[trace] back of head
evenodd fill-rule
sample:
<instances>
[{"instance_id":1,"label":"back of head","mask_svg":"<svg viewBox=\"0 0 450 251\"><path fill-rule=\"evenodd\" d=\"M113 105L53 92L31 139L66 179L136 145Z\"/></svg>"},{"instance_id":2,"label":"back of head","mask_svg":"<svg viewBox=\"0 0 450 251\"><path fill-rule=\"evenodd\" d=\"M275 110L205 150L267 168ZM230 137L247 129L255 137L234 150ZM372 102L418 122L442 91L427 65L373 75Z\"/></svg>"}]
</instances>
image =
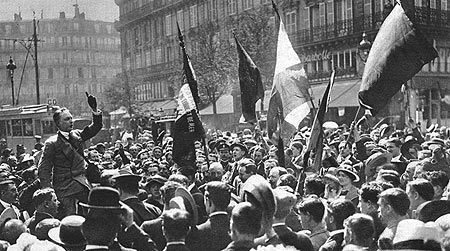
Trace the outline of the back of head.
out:
<instances>
[{"instance_id":1,"label":"back of head","mask_svg":"<svg viewBox=\"0 0 450 251\"><path fill-rule=\"evenodd\" d=\"M351 230L353 237L353 241L357 243L351 243L354 244L361 245L368 244L372 241L375 235L375 227L373 219L371 216L364 214L357 213L349 217L345 221L345 225Z\"/></svg>"},{"instance_id":2,"label":"back of head","mask_svg":"<svg viewBox=\"0 0 450 251\"><path fill-rule=\"evenodd\" d=\"M343 229L344 220L355 213L356 209L353 203L349 200L339 198L330 203L329 207L330 211L330 214L333 216L336 229Z\"/></svg>"},{"instance_id":3,"label":"back of head","mask_svg":"<svg viewBox=\"0 0 450 251\"><path fill-rule=\"evenodd\" d=\"M360 195L362 200L366 202L368 202L374 205L376 205L378 200L379 195L382 193L383 189L381 185L377 182L370 182L368 183L364 183L361 188L360 191Z\"/></svg>"},{"instance_id":4,"label":"back of head","mask_svg":"<svg viewBox=\"0 0 450 251\"><path fill-rule=\"evenodd\" d=\"M257 208L248 202L243 202L236 205L233 209L231 214L231 218L232 224L231 223L232 230L238 234L242 235L253 236L253 238L257 236L261 228L262 216L262 211Z\"/></svg>"},{"instance_id":5,"label":"back of head","mask_svg":"<svg viewBox=\"0 0 450 251\"><path fill-rule=\"evenodd\" d=\"M413 189L414 189L414 191L418 193L418 195L426 201L429 201L433 199L434 195L434 189L430 181L429 181L425 179L419 178L408 183L407 186Z\"/></svg>"},{"instance_id":6,"label":"back of head","mask_svg":"<svg viewBox=\"0 0 450 251\"><path fill-rule=\"evenodd\" d=\"M45 219L41 221L36 225L35 229L35 233L36 237L40 240L49 240L48 233L50 229L60 226L60 222L58 219L48 218L50 219Z\"/></svg>"},{"instance_id":7,"label":"back of head","mask_svg":"<svg viewBox=\"0 0 450 251\"><path fill-rule=\"evenodd\" d=\"M190 215L187 211L179 209L172 209L165 211L162 215L162 224L165 237L167 241L176 240L184 240L189 232L191 223Z\"/></svg>"},{"instance_id":8,"label":"back of head","mask_svg":"<svg viewBox=\"0 0 450 251\"><path fill-rule=\"evenodd\" d=\"M217 210L224 211L226 210L230 202L231 197L231 193L229 188L225 183L217 181L208 182L205 188L205 197L207 196L214 204Z\"/></svg>"},{"instance_id":9,"label":"back of head","mask_svg":"<svg viewBox=\"0 0 450 251\"><path fill-rule=\"evenodd\" d=\"M305 185L304 183L305 188L305 192L307 192L307 194L314 194L318 196L319 197L323 196L325 189L325 184L323 180L320 176L316 175L311 175L305 179Z\"/></svg>"},{"instance_id":10,"label":"back of head","mask_svg":"<svg viewBox=\"0 0 450 251\"><path fill-rule=\"evenodd\" d=\"M21 234L26 232L27 228L23 222L17 219L12 219L4 223L3 227L0 234L0 239L8 241L11 244L15 244L17 240Z\"/></svg>"},{"instance_id":11,"label":"back of head","mask_svg":"<svg viewBox=\"0 0 450 251\"><path fill-rule=\"evenodd\" d=\"M82 225L82 231L88 245L102 245L109 246L113 242L117 235L120 229L121 225L120 221L118 217L110 217L113 215L106 215L102 217L86 217L86 219Z\"/></svg>"},{"instance_id":12,"label":"back of head","mask_svg":"<svg viewBox=\"0 0 450 251\"><path fill-rule=\"evenodd\" d=\"M325 207L322 201L318 198L313 198L311 197L306 199L298 205L297 209L304 214L307 214L311 216L313 220L317 223L320 223L323 219L325 211Z\"/></svg>"},{"instance_id":13,"label":"back of head","mask_svg":"<svg viewBox=\"0 0 450 251\"><path fill-rule=\"evenodd\" d=\"M410 201L406 192L399 188L391 188L382 192L379 197L384 199L393 209L397 214L401 216L405 216L408 212L410 205Z\"/></svg>"},{"instance_id":14,"label":"back of head","mask_svg":"<svg viewBox=\"0 0 450 251\"><path fill-rule=\"evenodd\" d=\"M185 187L187 187L189 184L189 180L185 175L179 174L173 174L169 176L168 181L173 181L177 182L181 184Z\"/></svg>"}]
</instances>

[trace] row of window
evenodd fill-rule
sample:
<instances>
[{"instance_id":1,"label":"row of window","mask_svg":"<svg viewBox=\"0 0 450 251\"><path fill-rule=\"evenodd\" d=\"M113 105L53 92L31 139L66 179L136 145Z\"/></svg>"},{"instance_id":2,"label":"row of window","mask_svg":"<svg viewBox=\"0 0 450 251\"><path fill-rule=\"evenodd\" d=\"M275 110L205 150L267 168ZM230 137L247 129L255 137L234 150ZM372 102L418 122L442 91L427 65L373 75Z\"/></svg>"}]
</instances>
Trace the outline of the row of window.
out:
<instances>
[{"instance_id":1,"label":"row of window","mask_svg":"<svg viewBox=\"0 0 450 251\"><path fill-rule=\"evenodd\" d=\"M146 83L142 84L135 87L135 96L136 100L141 101L146 101L154 99L158 99L167 98L171 95L170 97L174 95L173 90L169 91L168 85L166 82L160 81L156 81L158 82Z\"/></svg>"},{"instance_id":2,"label":"row of window","mask_svg":"<svg viewBox=\"0 0 450 251\"><path fill-rule=\"evenodd\" d=\"M85 22L79 23L72 20L68 22L67 21L59 22L55 21L51 22L47 22L39 21L38 24L37 30L39 34L49 33L53 33L61 31L65 32L72 31L77 31L90 32L112 34L114 31L112 24L106 24L94 23L92 26L92 22ZM11 23L13 22L5 23L0 23L0 32L7 35L20 33L23 34L33 34L33 21L22 21L24 22L19 22Z\"/></svg>"}]
</instances>

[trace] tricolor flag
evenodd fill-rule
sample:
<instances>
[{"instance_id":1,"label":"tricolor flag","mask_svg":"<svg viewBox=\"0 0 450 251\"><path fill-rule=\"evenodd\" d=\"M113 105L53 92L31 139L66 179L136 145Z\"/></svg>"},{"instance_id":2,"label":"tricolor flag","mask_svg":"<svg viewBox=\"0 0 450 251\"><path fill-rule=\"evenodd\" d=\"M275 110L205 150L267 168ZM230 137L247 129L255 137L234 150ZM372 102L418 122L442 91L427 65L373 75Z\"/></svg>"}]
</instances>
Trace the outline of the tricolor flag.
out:
<instances>
[{"instance_id":1,"label":"tricolor flag","mask_svg":"<svg viewBox=\"0 0 450 251\"><path fill-rule=\"evenodd\" d=\"M257 120L255 112L255 103L260 99L264 98L264 89L262 83L260 72L258 68L253 61L246 51L242 46L234 34L239 58L239 66L238 71L241 94L241 98L242 110L244 120L243 122L255 123Z\"/></svg>"},{"instance_id":2,"label":"tricolor flag","mask_svg":"<svg viewBox=\"0 0 450 251\"><path fill-rule=\"evenodd\" d=\"M183 57L183 82L178 97L178 108L179 116L176 120L173 132L173 156L174 162L181 166L190 166L195 167L196 158L194 142L197 141L201 141L205 136L205 132L197 112L197 108L199 100L197 84L194 71L184 46L183 36L177 22L180 44L182 49Z\"/></svg>"},{"instance_id":3,"label":"tricolor flag","mask_svg":"<svg viewBox=\"0 0 450 251\"><path fill-rule=\"evenodd\" d=\"M310 168L312 168L314 172L318 172L320 168L322 163L323 143L323 128L324 118L327 111L330 98L331 91L334 84L335 72L333 71L326 89L322 97L318 111L316 114L313 124L311 134L309 138L308 144L306 152L309 153L305 156L311 156L310 154L313 153L314 159Z\"/></svg>"},{"instance_id":4,"label":"tricolor flag","mask_svg":"<svg viewBox=\"0 0 450 251\"><path fill-rule=\"evenodd\" d=\"M290 128L289 132L297 130L300 123L310 112L310 108L308 103L311 99L309 92L310 87L307 78L303 65L293 47L285 30L284 25L280 17L280 22L278 38L277 53L276 63L273 83L267 116L267 128L269 139L277 129L278 120L282 121L282 127L285 129Z\"/></svg>"},{"instance_id":5,"label":"tricolor flag","mask_svg":"<svg viewBox=\"0 0 450 251\"><path fill-rule=\"evenodd\" d=\"M438 55L436 51L423 35L412 24L401 5L397 3L380 28L369 54L363 74L361 87L358 95L361 106L372 111L373 115L377 114L400 89L403 84L421 70L424 65L432 61Z\"/></svg>"}]
</instances>

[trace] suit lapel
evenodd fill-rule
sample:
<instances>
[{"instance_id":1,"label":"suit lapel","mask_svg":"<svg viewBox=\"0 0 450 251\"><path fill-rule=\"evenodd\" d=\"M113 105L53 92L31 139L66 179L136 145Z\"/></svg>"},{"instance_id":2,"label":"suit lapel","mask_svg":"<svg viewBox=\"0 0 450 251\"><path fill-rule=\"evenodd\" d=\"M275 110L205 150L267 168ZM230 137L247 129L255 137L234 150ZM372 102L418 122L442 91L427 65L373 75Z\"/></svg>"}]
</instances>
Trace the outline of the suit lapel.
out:
<instances>
[{"instance_id":1,"label":"suit lapel","mask_svg":"<svg viewBox=\"0 0 450 251\"><path fill-rule=\"evenodd\" d=\"M63 135L59 132L58 133L57 144L58 148L62 149L63 154L70 160L72 160L74 155L74 151L71 146L67 139L65 139Z\"/></svg>"}]
</instances>

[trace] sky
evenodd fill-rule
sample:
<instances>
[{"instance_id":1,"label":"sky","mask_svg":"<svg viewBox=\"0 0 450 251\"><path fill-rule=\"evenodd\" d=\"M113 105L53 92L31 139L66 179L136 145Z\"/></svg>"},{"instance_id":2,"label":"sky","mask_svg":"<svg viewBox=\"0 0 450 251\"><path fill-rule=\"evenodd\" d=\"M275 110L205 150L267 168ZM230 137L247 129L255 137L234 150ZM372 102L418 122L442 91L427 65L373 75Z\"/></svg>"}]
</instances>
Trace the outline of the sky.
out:
<instances>
[{"instance_id":1,"label":"sky","mask_svg":"<svg viewBox=\"0 0 450 251\"><path fill-rule=\"evenodd\" d=\"M31 20L33 17L33 11L35 11L37 19L41 17L41 12L43 9L43 17L46 19L58 18L61 11L66 12L66 18L74 17L74 9L73 4L78 1L80 11L86 13L86 19L91 20L99 20L112 22L119 17L119 7L113 2L115 0L0 0L1 7L0 8L0 21L12 21L14 17L14 13L18 13L20 11L24 20Z\"/></svg>"}]
</instances>

